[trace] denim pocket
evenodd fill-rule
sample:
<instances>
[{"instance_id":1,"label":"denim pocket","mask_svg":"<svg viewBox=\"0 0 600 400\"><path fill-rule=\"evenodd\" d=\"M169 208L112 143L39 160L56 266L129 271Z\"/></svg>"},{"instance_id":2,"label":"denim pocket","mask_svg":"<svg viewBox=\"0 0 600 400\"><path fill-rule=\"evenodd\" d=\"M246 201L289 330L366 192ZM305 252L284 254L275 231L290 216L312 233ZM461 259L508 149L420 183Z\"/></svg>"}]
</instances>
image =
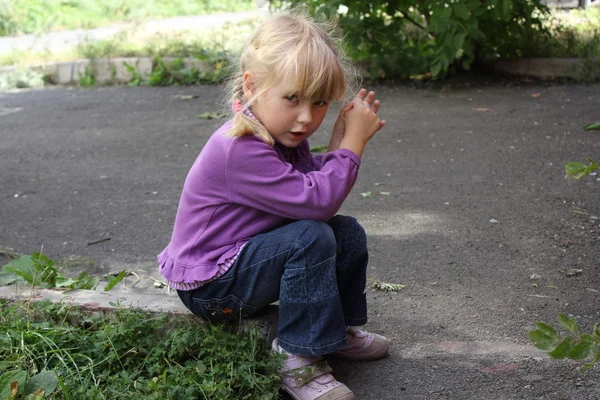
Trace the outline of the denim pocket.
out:
<instances>
[{"instance_id":1,"label":"denim pocket","mask_svg":"<svg viewBox=\"0 0 600 400\"><path fill-rule=\"evenodd\" d=\"M215 322L233 320L250 316L257 311L257 307L252 305L246 304L234 295L232 294L223 298L209 299L205 300L203 299L193 298L194 314L200 315L204 319Z\"/></svg>"}]
</instances>

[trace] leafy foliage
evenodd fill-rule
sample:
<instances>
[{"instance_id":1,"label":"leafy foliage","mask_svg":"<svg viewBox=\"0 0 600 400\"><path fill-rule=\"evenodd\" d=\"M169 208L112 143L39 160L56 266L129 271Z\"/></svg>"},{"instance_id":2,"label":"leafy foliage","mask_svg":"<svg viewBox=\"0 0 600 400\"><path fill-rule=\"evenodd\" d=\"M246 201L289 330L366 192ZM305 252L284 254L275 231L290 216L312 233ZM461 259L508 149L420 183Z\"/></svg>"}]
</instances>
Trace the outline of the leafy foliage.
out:
<instances>
[{"instance_id":1,"label":"leafy foliage","mask_svg":"<svg viewBox=\"0 0 600 400\"><path fill-rule=\"evenodd\" d=\"M555 359L569 359L579 361L587 359L592 359L583 367L585 372L600 360L600 353L598 349L600 345L600 323L596 323L591 334L581 333L578 332L578 325L575 319L559 313L558 320L561 327L570 334L561 339L553 326L543 322L537 322L537 329L529 332L529 336L536 347L548 352L549 356Z\"/></svg>"},{"instance_id":2,"label":"leafy foliage","mask_svg":"<svg viewBox=\"0 0 600 400\"><path fill-rule=\"evenodd\" d=\"M361 62L369 71L372 78L396 76L402 77L431 75L436 78L441 78L458 69L470 69L475 61L489 57L509 58L522 56L548 33L543 21L549 14L548 8L539 0L456 0L451 2L439 0L424 0L417 2L409 0L396 0L365 2L358 0L312 0L306 1L294 0L286 1L280 0L271 3L279 8L289 4L294 6L306 4L311 12L317 16L337 19L348 41L347 51L354 60Z\"/></svg>"},{"instance_id":3,"label":"leafy foliage","mask_svg":"<svg viewBox=\"0 0 600 400\"><path fill-rule=\"evenodd\" d=\"M565 166L566 174L566 178L571 177L575 179L579 179L583 177L588 175L598 169L598 165L593 159L588 159L590 164L588 165L578 162L573 162L569 163Z\"/></svg>"},{"instance_id":4,"label":"leafy foliage","mask_svg":"<svg viewBox=\"0 0 600 400\"><path fill-rule=\"evenodd\" d=\"M85 272L80 273L78 277L72 278L64 276L55 266L55 261L38 252L31 255L23 255L3 266L0 270L0 286L4 286L19 283L27 283L33 286L38 286L46 288L93 289L98 285L98 278L93 277Z\"/></svg>"},{"instance_id":5,"label":"leafy foliage","mask_svg":"<svg viewBox=\"0 0 600 400\"><path fill-rule=\"evenodd\" d=\"M178 319L162 314L157 316L137 310L121 309L112 317L82 314L67 304L53 304L49 302L8 304L0 302L0 393L10 393L0 398L29 399L28 395L36 392L55 399L210 399L275 399L278 395L279 376L277 372L280 360L270 357L266 342L256 331L238 332L235 326L202 324L186 318ZM10 397L14 388L16 396Z\"/></svg>"}]
</instances>

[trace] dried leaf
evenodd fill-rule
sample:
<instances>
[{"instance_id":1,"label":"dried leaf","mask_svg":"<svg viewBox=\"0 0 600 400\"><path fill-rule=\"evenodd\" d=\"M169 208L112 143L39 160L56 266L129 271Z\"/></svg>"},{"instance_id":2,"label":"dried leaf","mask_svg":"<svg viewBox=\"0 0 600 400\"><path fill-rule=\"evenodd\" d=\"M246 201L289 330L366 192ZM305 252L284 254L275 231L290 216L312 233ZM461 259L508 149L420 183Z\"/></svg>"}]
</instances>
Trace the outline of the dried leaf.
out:
<instances>
[{"instance_id":1,"label":"dried leaf","mask_svg":"<svg viewBox=\"0 0 600 400\"><path fill-rule=\"evenodd\" d=\"M216 119L220 119L228 117L229 115L225 113L218 113L220 112L215 113L205 112L206 113L199 114L197 117L200 119L205 119L209 120Z\"/></svg>"},{"instance_id":2,"label":"dried leaf","mask_svg":"<svg viewBox=\"0 0 600 400\"><path fill-rule=\"evenodd\" d=\"M486 112L490 111L490 108L473 108L474 111L481 112Z\"/></svg>"},{"instance_id":3,"label":"dried leaf","mask_svg":"<svg viewBox=\"0 0 600 400\"><path fill-rule=\"evenodd\" d=\"M369 191L361 193L361 196L364 198L373 196L371 195L373 194Z\"/></svg>"},{"instance_id":4,"label":"dried leaf","mask_svg":"<svg viewBox=\"0 0 600 400\"><path fill-rule=\"evenodd\" d=\"M197 95L181 95L179 96L178 96L180 100L189 100L194 99L200 97Z\"/></svg>"},{"instance_id":5,"label":"dried leaf","mask_svg":"<svg viewBox=\"0 0 600 400\"><path fill-rule=\"evenodd\" d=\"M538 98L541 96L541 93L535 93L531 95L531 97Z\"/></svg>"},{"instance_id":6,"label":"dried leaf","mask_svg":"<svg viewBox=\"0 0 600 400\"><path fill-rule=\"evenodd\" d=\"M374 289L387 292L396 291L402 290L408 286L404 285L379 281L375 281L372 286Z\"/></svg>"}]
</instances>

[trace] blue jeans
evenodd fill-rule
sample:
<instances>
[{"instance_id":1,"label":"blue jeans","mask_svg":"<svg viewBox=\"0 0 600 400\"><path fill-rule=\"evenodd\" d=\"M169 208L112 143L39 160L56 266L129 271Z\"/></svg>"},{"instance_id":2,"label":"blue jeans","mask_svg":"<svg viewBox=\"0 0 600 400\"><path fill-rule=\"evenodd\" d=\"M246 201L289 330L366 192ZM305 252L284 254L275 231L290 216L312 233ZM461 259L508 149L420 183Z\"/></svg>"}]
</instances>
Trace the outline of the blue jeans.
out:
<instances>
[{"instance_id":1,"label":"blue jeans","mask_svg":"<svg viewBox=\"0 0 600 400\"><path fill-rule=\"evenodd\" d=\"M368 260L367 242L364 230L353 217L336 216L327 222L304 220L294 222L269 232L258 235L247 242L233 265L227 273L197 289L189 291L178 291L179 296L188 309L205 320L214 321L228 321L250 316L279 299L278 344L290 353L315 356L330 353L342 347L346 342L345 326L363 326L367 321L366 293L366 271Z\"/></svg>"}]
</instances>

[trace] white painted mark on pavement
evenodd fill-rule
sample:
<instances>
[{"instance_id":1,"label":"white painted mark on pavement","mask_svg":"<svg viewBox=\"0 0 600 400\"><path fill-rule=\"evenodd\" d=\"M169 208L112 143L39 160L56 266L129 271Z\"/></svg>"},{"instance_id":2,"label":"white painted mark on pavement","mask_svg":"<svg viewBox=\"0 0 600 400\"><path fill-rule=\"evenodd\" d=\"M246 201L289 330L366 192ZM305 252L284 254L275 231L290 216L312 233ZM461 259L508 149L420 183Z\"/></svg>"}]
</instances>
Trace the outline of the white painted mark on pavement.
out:
<instances>
[{"instance_id":1,"label":"white painted mark on pavement","mask_svg":"<svg viewBox=\"0 0 600 400\"><path fill-rule=\"evenodd\" d=\"M0 117L3 116L4 116L21 111L22 111L22 107L10 108L6 108L0 107Z\"/></svg>"}]
</instances>

